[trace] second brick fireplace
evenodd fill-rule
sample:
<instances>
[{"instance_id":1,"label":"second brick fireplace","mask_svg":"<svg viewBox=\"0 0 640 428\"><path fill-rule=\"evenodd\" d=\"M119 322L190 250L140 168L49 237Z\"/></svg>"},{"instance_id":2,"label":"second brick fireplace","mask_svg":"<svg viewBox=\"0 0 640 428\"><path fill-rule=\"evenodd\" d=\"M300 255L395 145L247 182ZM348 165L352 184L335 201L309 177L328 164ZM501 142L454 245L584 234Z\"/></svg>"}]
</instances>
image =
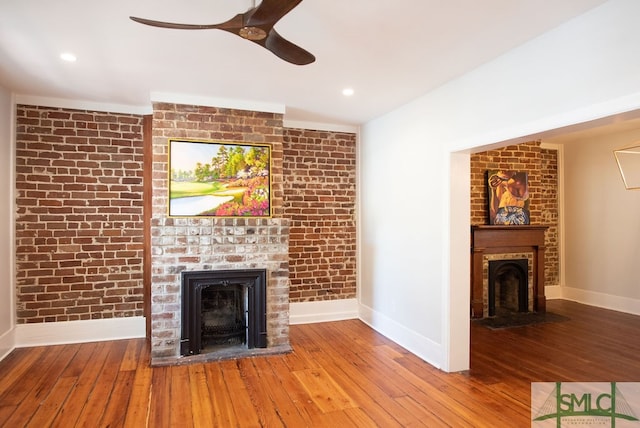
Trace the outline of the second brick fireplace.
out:
<instances>
[{"instance_id":1,"label":"second brick fireplace","mask_svg":"<svg viewBox=\"0 0 640 428\"><path fill-rule=\"evenodd\" d=\"M544 285L544 270L545 236L546 226L531 225L523 226L484 226L476 225L471 228L471 248L472 252L471 267L471 318L484 318L490 315L488 309L492 304L488 301L489 289L489 262L493 260L506 260L511 261L528 260L524 263L527 267L526 277L527 285L526 290L527 302L521 306L528 311L545 312L546 304Z\"/></svg>"}]
</instances>

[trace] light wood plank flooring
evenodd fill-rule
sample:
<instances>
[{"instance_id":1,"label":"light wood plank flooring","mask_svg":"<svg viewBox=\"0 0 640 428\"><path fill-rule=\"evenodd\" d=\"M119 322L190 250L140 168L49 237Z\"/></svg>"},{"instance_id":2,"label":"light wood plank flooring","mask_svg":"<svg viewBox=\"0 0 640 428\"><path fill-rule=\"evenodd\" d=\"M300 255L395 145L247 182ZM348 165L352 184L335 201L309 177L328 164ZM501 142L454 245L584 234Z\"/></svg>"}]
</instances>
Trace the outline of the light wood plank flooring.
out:
<instances>
[{"instance_id":1,"label":"light wood plank flooring","mask_svg":"<svg viewBox=\"0 0 640 428\"><path fill-rule=\"evenodd\" d=\"M492 427L530 427L530 382L538 381L640 381L640 317L599 309L565 301L549 301L547 310L568 316L569 321L503 330L490 330L472 323L471 348L471 368L468 372L449 374L441 372L356 320L296 326L291 327L292 354L181 366L150 368L145 340L131 340L17 349L0 363L0 426L7 427L397 427L413 426Z\"/></svg>"}]
</instances>

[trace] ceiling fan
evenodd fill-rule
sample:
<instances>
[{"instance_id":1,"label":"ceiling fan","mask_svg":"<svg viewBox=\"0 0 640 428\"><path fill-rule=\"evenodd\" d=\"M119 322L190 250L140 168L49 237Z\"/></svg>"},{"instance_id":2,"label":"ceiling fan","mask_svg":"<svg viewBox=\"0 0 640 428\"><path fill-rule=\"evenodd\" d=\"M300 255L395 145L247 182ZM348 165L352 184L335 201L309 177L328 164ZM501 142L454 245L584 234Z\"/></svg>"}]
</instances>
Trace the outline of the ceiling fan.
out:
<instances>
[{"instance_id":1,"label":"ceiling fan","mask_svg":"<svg viewBox=\"0 0 640 428\"><path fill-rule=\"evenodd\" d=\"M278 21L300 3L303 0L263 0L256 8L254 0L253 5L247 12L240 13L223 23L202 25L173 23L158 21L130 16L133 21L152 26L164 28L193 30L212 29L220 29L238 35L243 38L251 41L267 49L285 61L298 65L306 65L315 61L314 55L285 39L273 28Z\"/></svg>"}]
</instances>

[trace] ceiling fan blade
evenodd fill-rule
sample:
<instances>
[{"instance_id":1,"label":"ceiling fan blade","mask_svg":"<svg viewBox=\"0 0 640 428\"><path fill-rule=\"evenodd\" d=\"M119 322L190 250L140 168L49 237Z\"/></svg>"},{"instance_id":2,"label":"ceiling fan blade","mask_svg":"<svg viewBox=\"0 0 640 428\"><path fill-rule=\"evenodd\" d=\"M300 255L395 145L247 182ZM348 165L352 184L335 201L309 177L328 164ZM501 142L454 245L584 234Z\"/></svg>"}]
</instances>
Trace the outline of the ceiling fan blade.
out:
<instances>
[{"instance_id":1,"label":"ceiling fan blade","mask_svg":"<svg viewBox=\"0 0 640 428\"><path fill-rule=\"evenodd\" d=\"M298 5L303 0L263 0L258 6L237 15L225 22L217 24L184 24L159 21L130 16L131 20L146 25L163 28L190 30L220 29L237 35L253 42L267 49L285 61L298 65L306 65L315 61L314 55L285 39L277 33L273 27L280 19Z\"/></svg>"},{"instance_id":2,"label":"ceiling fan blade","mask_svg":"<svg viewBox=\"0 0 640 428\"><path fill-rule=\"evenodd\" d=\"M226 30L236 28L240 28L242 25L242 13L237 15L224 23L214 24L207 24L203 25L197 24L185 24L165 22L130 16L130 19L136 22L147 25L157 27L175 29L194 30L217 29L221 29Z\"/></svg>"},{"instance_id":3,"label":"ceiling fan blade","mask_svg":"<svg viewBox=\"0 0 640 428\"><path fill-rule=\"evenodd\" d=\"M258 7L247 12L246 15L248 18L245 25L256 26L261 26L268 25L271 27L285 15L298 5L303 0L262 0Z\"/></svg>"},{"instance_id":4,"label":"ceiling fan blade","mask_svg":"<svg viewBox=\"0 0 640 428\"><path fill-rule=\"evenodd\" d=\"M266 39L255 42L260 44L280 58L295 65L306 65L315 61L315 56L304 49L296 45L285 39L277 33L275 29L271 29Z\"/></svg>"}]
</instances>

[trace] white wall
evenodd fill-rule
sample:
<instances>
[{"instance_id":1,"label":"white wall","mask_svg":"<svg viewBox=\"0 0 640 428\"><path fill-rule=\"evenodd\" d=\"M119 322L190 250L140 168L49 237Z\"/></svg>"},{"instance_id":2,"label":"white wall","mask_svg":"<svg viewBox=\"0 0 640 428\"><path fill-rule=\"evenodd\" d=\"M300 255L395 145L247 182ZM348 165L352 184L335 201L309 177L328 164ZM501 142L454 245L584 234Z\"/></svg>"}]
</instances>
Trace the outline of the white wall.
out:
<instances>
[{"instance_id":1,"label":"white wall","mask_svg":"<svg viewBox=\"0 0 640 428\"><path fill-rule=\"evenodd\" d=\"M640 129L579 140L564 144L564 196L565 280L563 295L584 302L640 314L640 190L625 190L612 150L640 144Z\"/></svg>"},{"instance_id":2,"label":"white wall","mask_svg":"<svg viewBox=\"0 0 640 428\"><path fill-rule=\"evenodd\" d=\"M0 226L0 240L3 244L0 248L0 359L8 353L14 346L14 292L13 257L14 253L13 222L12 209L14 205L12 200L13 196L13 184L14 154L12 141L14 121L12 96L9 92L0 86Z\"/></svg>"},{"instance_id":3,"label":"white wall","mask_svg":"<svg viewBox=\"0 0 640 428\"><path fill-rule=\"evenodd\" d=\"M454 174L464 170L469 156L461 155L450 156L450 152L499 143L526 141L527 136L640 107L640 57L637 53L640 31L635 19L640 13L640 2L633 0L612 0L595 9L397 110L367 124L362 128L361 167L361 317L372 326L444 370L454 371L468 368L469 340L468 328L469 300L469 196L462 188L469 187L469 176L461 178ZM458 310L453 319L449 316L453 307Z\"/></svg>"}]
</instances>

